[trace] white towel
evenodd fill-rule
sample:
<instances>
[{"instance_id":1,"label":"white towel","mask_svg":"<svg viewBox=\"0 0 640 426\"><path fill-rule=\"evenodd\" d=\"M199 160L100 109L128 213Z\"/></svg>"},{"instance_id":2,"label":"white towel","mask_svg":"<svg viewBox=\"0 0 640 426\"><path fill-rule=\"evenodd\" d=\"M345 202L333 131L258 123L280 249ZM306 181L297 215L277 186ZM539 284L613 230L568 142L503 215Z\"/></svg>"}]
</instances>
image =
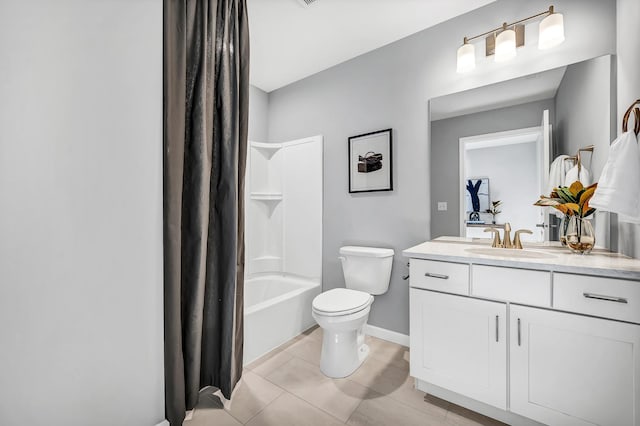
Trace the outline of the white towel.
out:
<instances>
[{"instance_id":1,"label":"white towel","mask_svg":"<svg viewBox=\"0 0 640 426\"><path fill-rule=\"evenodd\" d=\"M578 166L576 165L570 169L567 173L565 177L565 181L564 186L570 187L572 183L579 180L585 187L591 185L592 183L591 173L588 168L581 164L579 175L578 177Z\"/></svg>"},{"instance_id":2,"label":"white towel","mask_svg":"<svg viewBox=\"0 0 640 426\"><path fill-rule=\"evenodd\" d=\"M640 223L640 148L634 132L625 132L610 145L608 158L599 181L598 186L589 204L592 207L611 212L618 213L622 222Z\"/></svg>"},{"instance_id":3,"label":"white towel","mask_svg":"<svg viewBox=\"0 0 640 426\"><path fill-rule=\"evenodd\" d=\"M567 155L560 155L551 163L548 183L546 192L544 195L549 195L556 188L564 185L565 181L565 177L570 167L570 163L564 160L570 157Z\"/></svg>"},{"instance_id":4,"label":"white towel","mask_svg":"<svg viewBox=\"0 0 640 426\"><path fill-rule=\"evenodd\" d=\"M567 155L560 155L551 163L548 183L546 193L543 195L550 195L554 190L556 188L564 185L565 181L565 177L572 164L568 161L564 160L570 157ZM551 207L545 209L549 214L553 214L557 217L560 218L564 217L564 214L557 210Z\"/></svg>"}]
</instances>

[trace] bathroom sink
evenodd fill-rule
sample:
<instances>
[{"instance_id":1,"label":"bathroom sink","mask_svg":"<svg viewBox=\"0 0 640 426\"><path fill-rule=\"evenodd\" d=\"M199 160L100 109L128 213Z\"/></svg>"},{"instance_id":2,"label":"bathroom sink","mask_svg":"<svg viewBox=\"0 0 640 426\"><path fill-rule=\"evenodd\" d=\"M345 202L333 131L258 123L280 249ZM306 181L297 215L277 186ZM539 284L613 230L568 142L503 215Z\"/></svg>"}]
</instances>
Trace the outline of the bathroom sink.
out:
<instances>
[{"instance_id":1,"label":"bathroom sink","mask_svg":"<svg viewBox=\"0 0 640 426\"><path fill-rule=\"evenodd\" d=\"M531 251L524 249L509 249L485 247L483 248L469 248L464 250L470 253L491 256L513 258L542 259L549 259L557 257L551 254L535 251Z\"/></svg>"}]
</instances>

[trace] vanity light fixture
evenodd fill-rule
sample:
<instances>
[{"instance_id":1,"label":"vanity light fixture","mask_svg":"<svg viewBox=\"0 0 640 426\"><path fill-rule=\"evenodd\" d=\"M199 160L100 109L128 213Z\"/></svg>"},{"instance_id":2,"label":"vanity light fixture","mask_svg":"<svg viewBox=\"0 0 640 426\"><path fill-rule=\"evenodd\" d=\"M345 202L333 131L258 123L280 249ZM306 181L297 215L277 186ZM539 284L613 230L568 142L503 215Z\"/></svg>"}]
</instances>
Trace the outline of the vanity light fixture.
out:
<instances>
[{"instance_id":1,"label":"vanity light fixture","mask_svg":"<svg viewBox=\"0 0 640 426\"><path fill-rule=\"evenodd\" d=\"M495 62L504 62L516 56L516 48L524 45L524 23L531 20L544 16L539 25L539 33L538 48L542 50L554 47L564 42L564 28L563 15L555 12L554 6L550 6L548 10L511 23L504 23L499 27L472 37L464 37L463 45L457 50L457 73L463 73L475 69L475 46L469 42L485 36L486 56L495 55Z\"/></svg>"}]
</instances>

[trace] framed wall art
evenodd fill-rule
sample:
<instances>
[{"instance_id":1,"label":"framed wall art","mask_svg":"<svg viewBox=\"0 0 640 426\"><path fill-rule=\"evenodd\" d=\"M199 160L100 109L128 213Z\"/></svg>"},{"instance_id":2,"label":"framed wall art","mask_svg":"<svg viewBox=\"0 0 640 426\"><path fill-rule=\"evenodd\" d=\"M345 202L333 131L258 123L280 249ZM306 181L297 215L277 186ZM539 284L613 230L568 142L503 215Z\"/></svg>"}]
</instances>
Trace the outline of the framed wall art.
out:
<instances>
[{"instance_id":1,"label":"framed wall art","mask_svg":"<svg viewBox=\"0 0 640 426\"><path fill-rule=\"evenodd\" d=\"M393 188L392 175L392 129L387 129L354 136L348 138L349 178L349 193L384 191L391 191Z\"/></svg>"}]
</instances>

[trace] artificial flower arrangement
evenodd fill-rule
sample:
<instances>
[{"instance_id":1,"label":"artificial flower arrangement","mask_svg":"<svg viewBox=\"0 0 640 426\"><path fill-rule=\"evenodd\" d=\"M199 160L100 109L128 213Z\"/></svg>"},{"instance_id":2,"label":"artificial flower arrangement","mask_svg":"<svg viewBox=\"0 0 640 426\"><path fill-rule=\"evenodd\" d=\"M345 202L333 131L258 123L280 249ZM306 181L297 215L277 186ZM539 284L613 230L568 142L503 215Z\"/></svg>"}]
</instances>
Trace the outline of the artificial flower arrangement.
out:
<instances>
[{"instance_id":1,"label":"artificial flower arrangement","mask_svg":"<svg viewBox=\"0 0 640 426\"><path fill-rule=\"evenodd\" d=\"M576 215L581 218L586 218L594 213L597 209L589 207L589 201L592 197L597 187L597 182L585 188L580 181L576 181L568 187L564 186L555 188L549 197L543 196L533 205L540 206L550 206L560 211L564 214L570 216Z\"/></svg>"},{"instance_id":2,"label":"artificial flower arrangement","mask_svg":"<svg viewBox=\"0 0 640 426\"><path fill-rule=\"evenodd\" d=\"M595 213L596 209L589 206L589 201L592 197L597 187L597 182L585 188L580 181L576 181L568 187L564 186L556 188L549 196L543 196L533 205L547 207L552 207L562 212L565 216L565 222L563 228L563 235L559 236L562 244L567 246L574 251L580 253L589 253L595 244L595 239L593 229L590 223L584 219Z\"/></svg>"}]
</instances>

